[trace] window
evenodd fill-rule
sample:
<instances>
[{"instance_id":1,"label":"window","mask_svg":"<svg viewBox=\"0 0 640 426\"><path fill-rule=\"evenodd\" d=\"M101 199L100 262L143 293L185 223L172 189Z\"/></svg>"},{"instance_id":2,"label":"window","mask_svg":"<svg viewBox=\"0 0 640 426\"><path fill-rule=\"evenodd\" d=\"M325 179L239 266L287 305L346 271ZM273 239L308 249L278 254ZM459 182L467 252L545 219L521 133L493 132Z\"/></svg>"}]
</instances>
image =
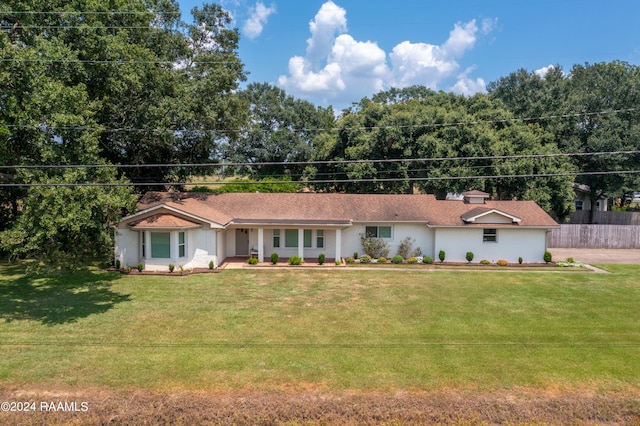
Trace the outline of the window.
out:
<instances>
[{"instance_id":1,"label":"window","mask_svg":"<svg viewBox=\"0 0 640 426\"><path fill-rule=\"evenodd\" d=\"M493 228L483 229L483 242L496 242L497 240L497 229Z\"/></svg>"},{"instance_id":2,"label":"window","mask_svg":"<svg viewBox=\"0 0 640 426\"><path fill-rule=\"evenodd\" d=\"M144 231L142 231L141 234L141 250L142 258L146 258L146 247L145 243L146 235Z\"/></svg>"},{"instance_id":3,"label":"window","mask_svg":"<svg viewBox=\"0 0 640 426\"><path fill-rule=\"evenodd\" d=\"M324 231L322 230L317 230L316 233L316 247L319 248L324 248Z\"/></svg>"},{"instance_id":4,"label":"window","mask_svg":"<svg viewBox=\"0 0 640 426\"><path fill-rule=\"evenodd\" d=\"M185 236L185 232L179 232L178 235L178 249L179 257L186 257L186 251Z\"/></svg>"},{"instance_id":5,"label":"window","mask_svg":"<svg viewBox=\"0 0 640 426\"><path fill-rule=\"evenodd\" d=\"M151 257L158 259L166 259L170 258L170 244L171 236L170 232L151 232Z\"/></svg>"},{"instance_id":6,"label":"window","mask_svg":"<svg viewBox=\"0 0 640 426\"><path fill-rule=\"evenodd\" d=\"M278 229L274 229L273 232L273 247L275 248L279 248L280 246L280 230Z\"/></svg>"},{"instance_id":7,"label":"window","mask_svg":"<svg viewBox=\"0 0 640 426\"><path fill-rule=\"evenodd\" d=\"M583 200L574 200L575 208L577 211L582 210L583 210Z\"/></svg>"},{"instance_id":8,"label":"window","mask_svg":"<svg viewBox=\"0 0 640 426\"><path fill-rule=\"evenodd\" d=\"M298 230L296 229L286 229L285 232L285 247L298 247Z\"/></svg>"},{"instance_id":9,"label":"window","mask_svg":"<svg viewBox=\"0 0 640 426\"><path fill-rule=\"evenodd\" d=\"M307 248L311 248L312 246L312 230L305 229L304 232L304 247Z\"/></svg>"},{"instance_id":10,"label":"window","mask_svg":"<svg viewBox=\"0 0 640 426\"><path fill-rule=\"evenodd\" d=\"M365 231L366 235L369 235L375 238L380 238L391 239L391 226L366 226Z\"/></svg>"}]
</instances>

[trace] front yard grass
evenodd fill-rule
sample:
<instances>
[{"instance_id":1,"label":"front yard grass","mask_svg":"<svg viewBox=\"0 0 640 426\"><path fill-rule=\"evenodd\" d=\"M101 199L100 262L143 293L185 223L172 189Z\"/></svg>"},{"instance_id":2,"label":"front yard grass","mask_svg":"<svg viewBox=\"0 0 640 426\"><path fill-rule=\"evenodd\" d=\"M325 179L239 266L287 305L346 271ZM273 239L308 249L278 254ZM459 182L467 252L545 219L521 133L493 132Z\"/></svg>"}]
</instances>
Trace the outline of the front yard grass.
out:
<instances>
[{"instance_id":1,"label":"front yard grass","mask_svg":"<svg viewBox=\"0 0 640 426\"><path fill-rule=\"evenodd\" d=\"M90 271L42 276L24 276L20 266L0 266L0 388L34 384L157 390L274 389L302 387L375 390L416 389L501 389L517 387L580 388L614 391L640 387L640 283L640 266L605 265L612 274L454 272L339 270L227 270L222 273L185 276L127 276L99 271Z\"/></svg>"}]
</instances>

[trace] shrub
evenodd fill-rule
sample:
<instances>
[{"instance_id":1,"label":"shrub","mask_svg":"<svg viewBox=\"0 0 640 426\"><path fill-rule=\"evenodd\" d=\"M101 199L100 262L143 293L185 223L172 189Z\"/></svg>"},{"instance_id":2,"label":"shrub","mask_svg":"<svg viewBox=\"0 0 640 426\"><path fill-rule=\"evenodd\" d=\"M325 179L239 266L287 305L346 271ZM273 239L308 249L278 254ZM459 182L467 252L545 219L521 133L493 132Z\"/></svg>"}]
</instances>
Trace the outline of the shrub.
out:
<instances>
[{"instance_id":1,"label":"shrub","mask_svg":"<svg viewBox=\"0 0 640 426\"><path fill-rule=\"evenodd\" d=\"M352 264L355 263L355 259L352 257L350 257L346 259L346 263Z\"/></svg>"},{"instance_id":2,"label":"shrub","mask_svg":"<svg viewBox=\"0 0 640 426\"><path fill-rule=\"evenodd\" d=\"M342 265L342 261L338 259L336 259L334 263L335 263L336 266L338 266Z\"/></svg>"},{"instance_id":3,"label":"shrub","mask_svg":"<svg viewBox=\"0 0 640 426\"><path fill-rule=\"evenodd\" d=\"M278 261L279 260L279 256L278 253L272 253L270 257L271 263L275 265Z\"/></svg>"},{"instance_id":4,"label":"shrub","mask_svg":"<svg viewBox=\"0 0 640 426\"><path fill-rule=\"evenodd\" d=\"M412 252L413 243L415 242L415 239L409 236L407 236L400 242L397 251L397 255L400 255L403 259L411 256Z\"/></svg>"},{"instance_id":5,"label":"shrub","mask_svg":"<svg viewBox=\"0 0 640 426\"><path fill-rule=\"evenodd\" d=\"M548 263L552 261L552 255L549 251L545 251L543 258L546 263Z\"/></svg>"},{"instance_id":6,"label":"shrub","mask_svg":"<svg viewBox=\"0 0 640 426\"><path fill-rule=\"evenodd\" d=\"M259 264L258 263L258 259L253 257L250 257L248 260L248 264L253 265Z\"/></svg>"},{"instance_id":7,"label":"shrub","mask_svg":"<svg viewBox=\"0 0 640 426\"><path fill-rule=\"evenodd\" d=\"M359 257L359 255L357 251L353 253L353 257L356 261Z\"/></svg>"},{"instance_id":8,"label":"shrub","mask_svg":"<svg viewBox=\"0 0 640 426\"><path fill-rule=\"evenodd\" d=\"M116 259L115 262L115 268L119 270L121 266L121 263L119 259Z\"/></svg>"},{"instance_id":9,"label":"shrub","mask_svg":"<svg viewBox=\"0 0 640 426\"><path fill-rule=\"evenodd\" d=\"M574 258L570 257L566 259L566 262L569 263L575 263Z\"/></svg>"},{"instance_id":10,"label":"shrub","mask_svg":"<svg viewBox=\"0 0 640 426\"><path fill-rule=\"evenodd\" d=\"M209 269L212 270L213 270L215 265L213 260L211 260L208 265Z\"/></svg>"},{"instance_id":11,"label":"shrub","mask_svg":"<svg viewBox=\"0 0 640 426\"><path fill-rule=\"evenodd\" d=\"M183 265L178 265L179 270L181 274L183 273L184 269Z\"/></svg>"},{"instance_id":12,"label":"shrub","mask_svg":"<svg viewBox=\"0 0 640 426\"><path fill-rule=\"evenodd\" d=\"M388 260L384 257L380 257L377 259L377 263L386 263L387 261Z\"/></svg>"},{"instance_id":13,"label":"shrub","mask_svg":"<svg viewBox=\"0 0 640 426\"><path fill-rule=\"evenodd\" d=\"M486 259L482 259L480 262L480 264L485 265L489 265L491 262L490 261Z\"/></svg>"},{"instance_id":14,"label":"shrub","mask_svg":"<svg viewBox=\"0 0 640 426\"><path fill-rule=\"evenodd\" d=\"M364 255L360 256L360 263L364 263L366 264L371 263L372 259L372 257L366 254L362 254Z\"/></svg>"},{"instance_id":15,"label":"shrub","mask_svg":"<svg viewBox=\"0 0 640 426\"><path fill-rule=\"evenodd\" d=\"M403 257L399 255L396 255L392 257L391 261L395 264L399 264L403 263L404 259Z\"/></svg>"},{"instance_id":16,"label":"shrub","mask_svg":"<svg viewBox=\"0 0 640 426\"><path fill-rule=\"evenodd\" d=\"M474 256L474 253L470 251L466 252L466 259L469 263L473 260Z\"/></svg>"},{"instance_id":17,"label":"shrub","mask_svg":"<svg viewBox=\"0 0 640 426\"><path fill-rule=\"evenodd\" d=\"M140 272L142 272L143 268L144 269L142 261L141 263L140 261L137 265L137 270Z\"/></svg>"},{"instance_id":18,"label":"shrub","mask_svg":"<svg viewBox=\"0 0 640 426\"><path fill-rule=\"evenodd\" d=\"M497 261L497 265L502 266L506 266L508 265L508 261L503 259L501 259Z\"/></svg>"},{"instance_id":19,"label":"shrub","mask_svg":"<svg viewBox=\"0 0 640 426\"><path fill-rule=\"evenodd\" d=\"M438 256L438 257L440 261L440 262L444 262L446 253L445 252L444 250L440 250Z\"/></svg>"},{"instance_id":20,"label":"shrub","mask_svg":"<svg viewBox=\"0 0 640 426\"><path fill-rule=\"evenodd\" d=\"M326 258L325 254L321 253L318 257L318 262L321 266L322 265L325 263Z\"/></svg>"},{"instance_id":21,"label":"shrub","mask_svg":"<svg viewBox=\"0 0 640 426\"><path fill-rule=\"evenodd\" d=\"M422 256L422 252L420 247L417 247L417 248L413 250L412 257L420 257Z\"/></svg>"},{"instance_id":22,"label":"shrub","mask_svg":"<svg viewBox=\"0 0 640 426\"><path fill-rule=\"evenodd\" d=\"M523 263L523 258L521 257L518 258L518 263L521 264Z\"/></svg>"},{"instance_id":23,"label":"shrub","mask_svg":"<svg viewBox=\"0 0 640 426\"><path fill-rule=\"evenodd\" d=\"M289 265L301 265L302 263L302 258L298 256L291 256L288 261Z\"/></svg>"},{"instance_id":24,"label":"shrub","mask_svg":"<svg viewBox=\"0 0 640 426\"><path fill-rule=\"evenodd\" d=\"M431 256L424 256L423 259L423 263L428 264L432 264L434 260Z\"/></svg>"},{"instance_id":25,"label":"shrub","mask_svg":"<svg viewBox=\"0 0 640 426\"><path fill-rule=\"evenodd\" d=\"M413 256L408 259L407 258L407 263L412 264L418 263L418 261L417 257Z\"/></svg>"},{"instance_id":26,"label":"shrub","mask_svg":"<svg viewBox=\"0 0 640 426\"><path fill-rule=\"evenodd\" d=\"M175 266L173 264L169 264L168 267L169 271L172 273L174 270Z\"/></svg>"},{"instance_id":27,"label":"shrub","mask_svg":"<svg viewBox=\"0 0 640 426\"><path fill-rule=\"evenodd\" d=\"M369 234L360 234L361 242L364 252L372 258L387 257L389 253L389 247L387 243L384 239L374 237ZM354 253L354 258L357 258L357 253Z\"/></svg>"}]
</instances>

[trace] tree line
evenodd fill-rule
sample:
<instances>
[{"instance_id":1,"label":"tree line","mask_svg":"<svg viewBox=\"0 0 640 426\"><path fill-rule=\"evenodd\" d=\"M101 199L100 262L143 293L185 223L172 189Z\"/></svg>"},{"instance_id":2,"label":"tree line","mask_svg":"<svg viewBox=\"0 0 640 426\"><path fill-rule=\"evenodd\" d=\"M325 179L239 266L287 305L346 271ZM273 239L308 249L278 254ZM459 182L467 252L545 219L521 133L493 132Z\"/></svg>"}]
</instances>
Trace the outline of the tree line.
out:
<instances>
[{"instance_id":1,"label":"tree line","mask_svg":"<svg viewBox=\"0 0 640 426\"><path fill-rule=\"evenodd\" d=\"M421 86L388 90L360 100L340 113L291 96L271 84L255 83L240 87L248 74L238 55L239 34L227 12L217 4L206 4L192 11L195 24L184 23L175 0L73 0L7 0L0 5L0 217L0 251L12 257L32 257L59 264L72 264L96 256L108 258L112 243L112 227L122 215L134 211L138 194L151 189L167 189L166 184L185 181L188 176L210 173L211 168L182 166L186 164L234 164L224 172L256 179L291 180L320 191L403 193L418 191L439 194L480 188L500 199L531 199L562 221L573 209L573 183L588 185L593 200L604 194L615 196L640 188L637 170L640 162L639 121L640 72L637 66L622 62L575 65L569 72L553 66L545 76L521 69L488 85L488 92L469 97L433 91Z\"/></svg>"}]
</instances>

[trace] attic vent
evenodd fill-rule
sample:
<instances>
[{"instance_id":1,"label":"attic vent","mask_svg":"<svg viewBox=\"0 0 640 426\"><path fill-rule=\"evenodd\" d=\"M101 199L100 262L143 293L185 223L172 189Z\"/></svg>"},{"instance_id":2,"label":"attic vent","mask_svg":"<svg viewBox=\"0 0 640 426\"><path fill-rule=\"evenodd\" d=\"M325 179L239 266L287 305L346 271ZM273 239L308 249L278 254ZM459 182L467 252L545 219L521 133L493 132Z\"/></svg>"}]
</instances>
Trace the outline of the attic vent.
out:
<instances>
[{"instance_id":1,"label":"attic vent","mask_svg":"<svg viewBox=\"0 0 640 426\"><path fill-rule=\"evenodd\" d=\"M489 199L489 194L481 191L470 191L462 193L464 200L466 203L473 204L483 204L485 203L485 199Z\"/></svg>"}]
</instances>

